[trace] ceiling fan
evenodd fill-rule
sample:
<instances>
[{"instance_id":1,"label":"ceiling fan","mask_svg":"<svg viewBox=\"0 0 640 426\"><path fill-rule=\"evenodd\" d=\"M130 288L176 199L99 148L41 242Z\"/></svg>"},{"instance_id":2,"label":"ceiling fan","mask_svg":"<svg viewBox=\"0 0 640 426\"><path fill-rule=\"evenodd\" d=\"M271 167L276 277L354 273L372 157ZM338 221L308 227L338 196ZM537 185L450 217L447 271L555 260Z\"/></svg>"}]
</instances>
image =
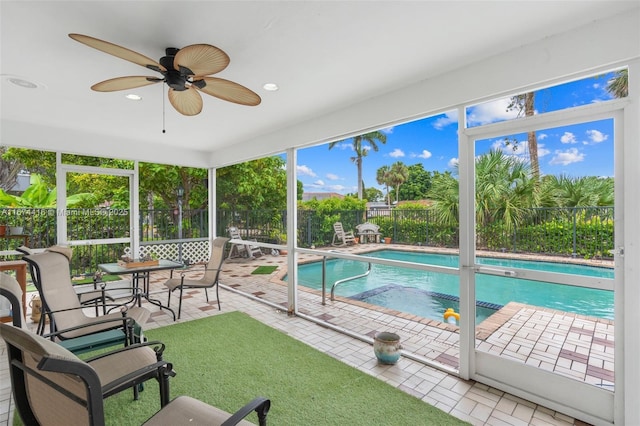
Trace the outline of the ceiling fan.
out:
<instances>
[{"instance_id":1,"label":"ceiling fan","mask_svg":"<svg viewBox=\"0 0 640 426\"><path fill-rule=\"evenodd\" d=\"M161 82L165 82L169 86L168 97L171 104L178 112L184 115L191 116L199 114L202 110L203 102L200 92L228 101L243 105L255 106L261 103L260 95L237 83L227 80L209 76L219 72L226 68L230 61L229 56L223 51L216 47L206 44L196 44L187 46L181 49L169 48L165 50L166 55L157 62L143 55L128 49L103 40L84 35L71 33L69 37L88 46L160 73L163 77L135 76L120 77L107 80L95 84L90 88L96 91L107 92L131 89Z\"/></svg>"}]
</instances>

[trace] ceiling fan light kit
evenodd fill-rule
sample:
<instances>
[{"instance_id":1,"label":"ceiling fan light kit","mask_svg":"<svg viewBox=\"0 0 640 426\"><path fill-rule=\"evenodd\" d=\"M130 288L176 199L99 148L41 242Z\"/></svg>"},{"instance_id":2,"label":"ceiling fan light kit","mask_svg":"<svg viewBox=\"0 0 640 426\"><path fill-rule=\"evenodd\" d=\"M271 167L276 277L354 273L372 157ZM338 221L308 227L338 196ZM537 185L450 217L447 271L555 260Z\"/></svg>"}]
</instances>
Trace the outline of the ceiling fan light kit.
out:
<instances>
[{"instance_id":1,"label":"ceiling fan light kit","mask_svg":"<svg viewBox=\"0 0 640 426\"><path fill-rule=\"evenodd\" d=\"M248 106L260 105L261 97L251 90L237 83L227 80L209 76L224 70L231 60L225 52L214 46L206 44L194 44L181 49L173 48L166 48L164 56L157 62L143 55L112 43L84 35L71 33L69 37L88 46L160 73L163 77L145 76L133 76L119 77L107 80L95 84L90 88L95 91L108 92L132 89L162 82L166 83L169 87L168 98L171 104L179 113L189 116L197 115L202 111L203 101L199 91L226 101Z\"/></svg>"}]
</instances>

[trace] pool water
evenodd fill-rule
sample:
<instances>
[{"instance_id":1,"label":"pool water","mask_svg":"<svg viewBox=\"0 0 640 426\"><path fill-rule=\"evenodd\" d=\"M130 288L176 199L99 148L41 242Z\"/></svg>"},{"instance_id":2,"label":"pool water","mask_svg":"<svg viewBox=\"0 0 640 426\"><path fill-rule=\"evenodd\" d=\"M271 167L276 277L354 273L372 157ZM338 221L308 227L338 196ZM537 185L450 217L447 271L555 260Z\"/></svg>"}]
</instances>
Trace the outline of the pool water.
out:
<instances>
[{"instance_id":1,"label":"pool water","mask_svg":"<svg viewBox=\"0 0 640 426\"><path fill-rule=\"evenodd\" d=\"M345 282L336 287L335 294L441 321L445 308L452 307L458 312L456 299L459 295L459 277L455 275L373 264L371 273L366 277ZM511 301L613 320L614 310L613 292L498 276L478 274L476 278L476 297L478 301L497 306L504 305ZM548 262L486 258L478 258L477 262L482 265L536 270L608 278L613 278L613 269L606 268ZM458 255L452 255L381 250L366 255L375 258L389 259L442 266L459 267ZM326 261L326 283L328 292L335 281L366 272L367 262L333 259ZM321 290L322 262L316 262L298 266L298 280L301 285ZM476 323L489 316L484 310L478 309ZM443 301L428 294L438 293L454 297Z\"/></svg>"}]
</instances>

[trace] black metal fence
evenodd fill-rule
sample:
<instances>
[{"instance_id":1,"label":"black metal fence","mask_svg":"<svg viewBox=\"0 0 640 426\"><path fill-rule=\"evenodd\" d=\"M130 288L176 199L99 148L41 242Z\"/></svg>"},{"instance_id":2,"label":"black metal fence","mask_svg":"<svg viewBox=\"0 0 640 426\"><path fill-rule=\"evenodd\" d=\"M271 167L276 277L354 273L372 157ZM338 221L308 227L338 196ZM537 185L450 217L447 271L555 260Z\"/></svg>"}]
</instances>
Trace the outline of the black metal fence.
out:
<instances>
[{"instance_id":1,"label":"black metal fence","mask_svg":"<svg viewBox=\"0 0 640 426\"><path fill-rule=\"evenodd\" d=\"M587 258L597 257L608 258L612 256L609 252L614 246L613 207L582 207L578 208L543 208L531 209L524 220L509 231L499 222L477 227L477 248L497 251L562 255ZM298 210L298 247L329 246L334 235L333 224L340 221L346 230L355 230L356 225L368 221L379 226L382 237L390 237L394 243L444 247L459 247L459 226L440 224L430 210L402 210L396 209L357 211L335 211L321 214L315 211L302 209ZM61 214L66 216L69 240L100 239L129 236L130 219L128 210L98 209L69 209L60 213L56 209L0 208L0 225L23 228L23 234L28 237L30 247L37 248L47 247L56 243L56 225ZM286 243L286 211L261 210L237 212L226 210L218 210L216 228L218 235L226 235L229 226L238 226L243 238L253 238L261 242ZM140 214L140 240L144 243L178 240L179 211L175 210L142 210ZM105 246L78 247L78 255L74 262L79 269L91 269L90 265L111 261L121 255L126 244ZM184 210L182 216L182 239L208 238L208 212L204 210ZM0 250L12 249L24 242L20 236L0 236Z\"/></svg>"}]
</instances>

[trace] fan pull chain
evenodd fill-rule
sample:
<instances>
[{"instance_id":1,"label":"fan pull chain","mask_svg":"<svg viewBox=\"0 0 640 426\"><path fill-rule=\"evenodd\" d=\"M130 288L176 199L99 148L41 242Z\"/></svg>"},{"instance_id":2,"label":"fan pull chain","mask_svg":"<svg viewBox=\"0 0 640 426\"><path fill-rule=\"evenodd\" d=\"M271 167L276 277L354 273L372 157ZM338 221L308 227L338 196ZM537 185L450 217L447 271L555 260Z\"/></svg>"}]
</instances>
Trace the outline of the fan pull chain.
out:
<instances>
[{"instance_id":1,"label":"fan pull chain","mask_svg":"<svg viewBox=\"0 0 640 426\"><path fill-rule=\"evenodd\" d=\"M165 85L163 84L161 85L162 89L162 132L163 134L166 133L165 126L165 95L164 91L165 89Z\"/></svg>"}]
</instances>

